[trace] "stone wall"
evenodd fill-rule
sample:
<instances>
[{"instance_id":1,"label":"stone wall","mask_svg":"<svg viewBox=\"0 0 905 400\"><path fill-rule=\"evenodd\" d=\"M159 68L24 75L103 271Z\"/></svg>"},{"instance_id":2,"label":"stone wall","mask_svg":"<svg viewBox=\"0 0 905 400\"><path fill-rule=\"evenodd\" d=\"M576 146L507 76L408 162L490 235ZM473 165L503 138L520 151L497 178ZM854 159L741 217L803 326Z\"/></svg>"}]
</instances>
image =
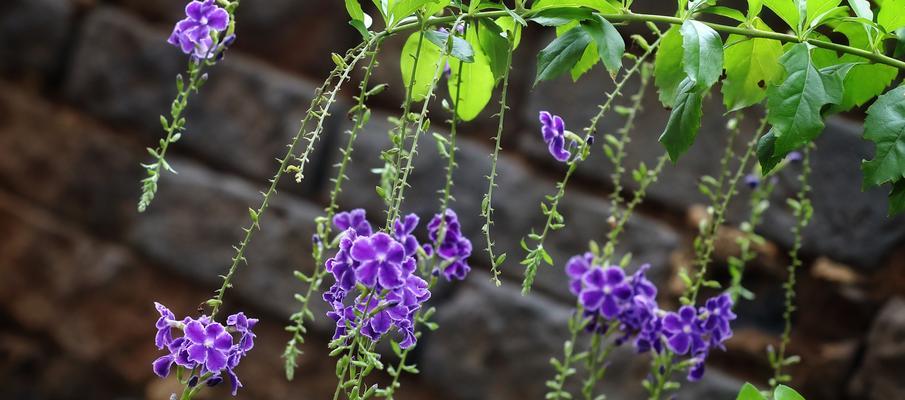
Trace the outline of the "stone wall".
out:
<instances>
[{"instance_id":1,"label":"stone wall","mask_svg":"<svg viewBox=\"0 0 905 400\"><path fill-rule=\"evenodd\" d=\"M354 46L357 33L346 25L342 2L276 0L239 7L237 47L210 73L211 79L188 108L188 130L170 158L179 175L165 174L157 200L145 215L134 212L146 150L161 134L158 118L174 95L173 79L186 65L183 55L165 43L167 29L182 14L183 0L5 0L0 6L0 304L0 398L72 399L91 398L165 398L176 382L152 377L154 301L164 302L180 314L190 314L219 284L247 218L247 206L255 204L324 73L330 68L329 53ZM547 361L560 353L572 304L560 265L592 239L602 239L607 231L610 166L597 148L582 167L561 208L568 227L551 235L547 245L558 267L542 267L532 295L520 295L519 239L542 222L538 202L551 191L562 170L544 153L535 124L538 109L549 108L576 125L588 118L613 82L598 68L575 86L564 80L532 87L533 55L550 35L535 31L527 34L518 55L495 202L497 246L510 255L501 289L490 284L483 252L476 252L476 271L466 282L442 287L434 298L440 330L424 336L415 355L422 374L405 379L401 399L540 399L552 370ZM861 192L859 164L873 150L860 136L860 122L833 118L819 141L814 160L814 219L806 234L792 352L803 356L803 363L793 368L795 384L813 399L884 399L905 397L902 300L889 300L905 294L905 218L887 219L883 190ZM333 362L325 352L330 326L323 318L315 324L295 382L285 382L279 355L288 336L282 329L296 305L292 295L304 287L292 277L292 270L311 271L310 244L314 218L320 214L347 120L331 117L302 184L285 180L247 254L249 266L240 270L226 305L261 316L259 346L238 371L246 385L239 398L326 398L334 389ZM684 386L678 399L729 399L744 379L762 383L768 375L764 347L776 343L781 324L782 289L792 218L783 202L795 189L795 167L783 173L761 233L769 240L744 281L758 298L740 305L737 332L725 353L716 353L705 381ZM688 260L698 212L704 200L695 187L701 174L716 174L725 131L718 92L708 100L701 135L689 154L666 171L637 215L631 219L618 251L654 265L652 276L674 297L676 269ZM379 215L383 205L374 193L378 152L387 145L386 131L399 103L398 40L388 44L376 77L392 88L376 98L370 125L361 133L340 203ZM480 209L495 122L487 116L462 127L454 194L465 232L480 247ZM434 213L443 165L428 142L420 150L405 208L423 214ZM655 139L667 116L650 91L628 152L629 164L652 163L663 151ZM605 386L611 399L639 399L647 361L624 348L616 353ZM728 218L734 226L746 217L744 187ZM734 252L731 245L718 249L714 278L725 279L724 260ZM623 124L616 114L603 118L601 129L610 133ZM753 129L759 110L744 115L745 131ZM333 114L343 116L349 100L344 97ZM734 230L725 228L721 243L730 243ZM639 84L631 81L625 92L633 93ZM318 315L325 308L315 300Z\"/></svg>"}]
</instances>

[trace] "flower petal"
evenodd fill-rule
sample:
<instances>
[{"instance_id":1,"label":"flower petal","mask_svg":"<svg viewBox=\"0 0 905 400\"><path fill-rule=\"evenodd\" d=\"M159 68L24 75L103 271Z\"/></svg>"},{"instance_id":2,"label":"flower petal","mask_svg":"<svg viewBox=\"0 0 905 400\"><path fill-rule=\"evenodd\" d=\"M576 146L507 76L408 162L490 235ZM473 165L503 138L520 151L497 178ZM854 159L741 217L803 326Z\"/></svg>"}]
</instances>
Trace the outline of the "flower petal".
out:
<instances>
[{"instance_id":1,"label":"flower petal","mask_svg":"<svg viewBox=\"0 0 905 400\"><path fill-rule=\"evenodd\" d=\"M379 263L375 261L365 261L360 267L356 269L355 274L356 279L360 282L366 286L371 287L375 285L377 278Z\"/></svg>"},{"instance_id":2,"label":"flower petal","mask_svg":"<svg viewBox=\"0 0 905 400\"><path fill-rule=\"evenodd\" d=\"M667 343L672 350L677 354L682 355L686 354L689 350L690 346L690 335L679 333L670 337Z\"/></svg>"},{"instance_id":3,"label":"flower petal","mask_svg":"<svg viewBox=\"0 0 905 400\"><path fill-rule=\"evenodd\" d=\"M354 242L350 250L350 256L357 261L366 261L376 259L377 253L369 238L365 237L359 237Z\"/></svg>"},{"instance_id":4,"label":"flower petal","mask_svg":"<svg viewBox=\"0 0 905 400\"><path fill-rule=\"evenodd\" d=\"M167 377L174 362L174 357L171 355L166 355L159 358L152 362L152 368L154 373L158 376L162 378L166 378Z\"/></svg>"},{"instance_id":5,"label":"flower petal","mask_svg":"<svg viewBox=\"0 0 905 400\"><path fill-rule=\"evenodd\" d=\"M221 370L226 367L227 359L227 354L217 349L209 348L207 351L207 359L205 364L208 370L212 372L216 372Z\"/></svg>"},{"instance_id":6,"label":"flower petal","mask_svg":"<svg viewBox=\"0 0 905 400\"><path fill-rule=\"evenodd\" d=\"M196 343L203 343L205 339L205 329L199 321L192 320L185 325L184 331L185 335L191 342Z\"/></svg>"}]
</instances>

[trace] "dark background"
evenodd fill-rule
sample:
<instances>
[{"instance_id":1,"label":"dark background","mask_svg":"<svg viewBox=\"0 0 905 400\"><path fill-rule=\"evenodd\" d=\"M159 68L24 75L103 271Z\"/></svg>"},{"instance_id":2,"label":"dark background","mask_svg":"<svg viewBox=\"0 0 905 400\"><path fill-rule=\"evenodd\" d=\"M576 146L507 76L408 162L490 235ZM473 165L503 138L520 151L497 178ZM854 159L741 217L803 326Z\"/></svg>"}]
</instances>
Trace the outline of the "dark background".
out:
<instances>
[{"instance_id":1,"label":"dark background","mask_svg":"<svg viewBox=\"0 0 905 400\"><path fill-rule=\"evenodd\" d=\"M248 218L247 207L254 204L309 103L313 90L332 66L329 55L357 44L357 34L347 23L341 0L245 0L238 13L238 41L223 63L210 70L211 80L190 103L187 131L169 158L179 175L165 174L158 198L145 215L135 213L145 152L162 134L158 119L175 94L173 79L185 66L185 56L164 42L173 23L182 17L182 0L4 0L0 8L0 399L166 399L178 384L152 376L154 300L168 305L179 315L191 314L218 287ZM599 65L575 86L565 79L531 88L536 53L553 35L534 26L526 35L516 56L496 200L496 242L509 256L501 289L490 284L483 252L475 252L475 271L466 282L439 288L434 296L440 330L423 338L415 355L422 374L405 380L400 399L542 399L545 380L553 375L548 359L560 355L572 302L561 269L568 256L582 251L589 239L603 240L607 228L610 166L596 147L571 186L562 208L568 227L551 235L547 245L558 266L543 267L530 297L520 296L519 238L542 223L538 204L563 172L544 152L535 117L542 108L562 115L576 132L594 112L612 83ZM905 291L905 218L887 219L884 190L861 191L859 163L872 153L855 115L830 119L813 158L815 218L807 230L791 353L803 355L793 383L812 399L905 399L905 303L900 297ZM335 384L333 362L324 349L332 329L323 317L315 324L294 383L284 380L280 355L288 336L282 329L297 306L292 295L305 287L291 276L294 269L309 271L312 222L324 206L331 169L349 122L343 116L350 100L344 96L329 122L302 185L286 179L247 255L250 265L240 270L226 307L260 317L258 346L237 371L245 384L239 399L328 398ZM684 385L679 399L730 399L745 379L762 385L770 375L764 348L777 342L782 326L782 292L792 220L784 199L795 191L796 165L781 174L779 188L760 232L768 239L744 281L758 299L740 304L736 332L726 351L713 354L705 381ZM679 289L674 272L692 258L690 247L704 202L695 185L701 174L716 175L726 130L719 92L705 103L705 115L699 141L676 166L669 166L624 234L620 252L634 252L633 266L649 261L667 304ZM374 217L382 210L370 169L380 165L376 155L386 144L387 118L397 114L402 92L398 70L401 36L386 44L376 78L392 88L373 100L374 114L359 141L342 198L343 207L366 207ZM454 205L477 249L483 248L478 211L486 185L495 104L482 117L462 128ZM406 208L426 216L436 211L443 166L428 138L419 155ZM650 89L629 150L629 167L645 160L650 166L663 151L656 141L667 116ZM605 384L610 399L641 399L647 360L624 349L615 354ZM724 260L737 251L732 244L736 229L722 229L713 278L726 280ZM729 227L746 219L748 191L743 188L729 215ZM672 14L672 2L636 1L636 10ZM613 133L623 122L615 113L601 122L601 131ZM743 123L749 136L761 111L747 111ZM447 117L436 109L433 127ZM624 28L625 34L642 31L637 25ZM203 398L225 398L221 390Z\"/></svg>"}]
</instances>

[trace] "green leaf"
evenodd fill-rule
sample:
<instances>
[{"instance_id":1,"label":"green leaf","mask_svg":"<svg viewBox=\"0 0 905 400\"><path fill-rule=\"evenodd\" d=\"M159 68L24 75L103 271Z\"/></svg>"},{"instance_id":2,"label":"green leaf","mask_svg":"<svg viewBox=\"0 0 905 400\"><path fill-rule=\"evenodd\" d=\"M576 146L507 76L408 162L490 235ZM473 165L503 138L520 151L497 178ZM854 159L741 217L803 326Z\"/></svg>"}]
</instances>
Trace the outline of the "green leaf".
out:
<instances>
[{"instance_id":1,"label":"green leaf","mask_svg":"<svg viewBox=\"0 0 905 400\"><path fill-rule=\"evenodd\" d=\"M756 387L749 383L745 383L742 387L736 399L737 400L766 400Z\"/></svg>"},{"instance_id":2,"label":"green leaf","mask_svg":"<svg viewBox=\"0 0 905 400\"><path fill-rule=\"evenodd\" d=\"M877 17L877 23L888 32L893 32L900 28L905 27L905 0L884 0Z\"/></svg>"},{"instance_id":3,"label":"green leaf","mask_svg":"<svg viewBox=\"0 0 905 400\"><path fill-rule=\"evenodd\" d=\"M534 10L538 10L556 7L584 7L592 9L604 14L621 14L621 6L610 0L538 0L533 3L531 9Z\"/></svg>"},{"instance_id":4,"label":"green leaf","mask_svg":"<svg viewBox=\"0 0 905 400\"><path fill-rule=\"evenodd\" d=\"M861 64L853 67L844 80L844 92L842 101L835 109L839 111L845 111L864 104L882 93L893 81L897 77L899 70L891 66L880 64ZM847 38L850 46L865 50L870 50L870 40L864 25L856 22L843 22L836 26L834 30L843 33ZM849 54L845 54L835 62L864 62L862 58Z\"/></svg>"},{"instance_id":5,"label":"green leaf","mask_svg":"<svg viewBox=\"0 0 905 400\"><path fill-rule=\"evenodd\" d=\"M701 12L706 13L717 15L732 19L738 22L746 22L747 18L741 11L731 8L723 6L711 6L703 9Z\"/></svg>"},{"instance_id":6,"label":"green leaf","mask_svg":"<svg viewBox=\"0 0 905 400\"><path fill-rule=\"evenodd\" d=\"M594 15L592 19L582 22L582 27L594 40L598 54L605 67L609 71L611 76L615 76L622 66L622 59L625 49L625 43L621 35L611 23L599 15Z\"/></svg>"},{"instance_id":7,"label":"green leaf","mask_svg":"<svg viewBox=\"0 0 905 400\"><path fill-rule=\"evenodd\" d=\"M785 155L783 154L777 154L774 152L776 139L773 129L763 136L758 140L756 152L762 172L765 175L769 174L783 159Z\"/></svg>"},{"instance_id":8,"label":"green leaf","mask_svg":"<svg viewBox=\"0 0 905 400\"><path fill-rule=\"evenodd\" d=\"M487 56L491 69L496 80L500 79L504 76L509 53L509 42L507 38L503 37L503 29L493 21L488 19L481 19L478 31L478 36L482 52Z\"/></svg>"},{"instance_id":9,"label":"green leaf","mask_svg":"<svg viewBox=\"0 0 905 400\"><path fill-rule=\"evenodd\" d=\"M474 51L470 43L464 39L453 34L451 46L449 49L449 55L464 62L469 63L474 62ZM441 49L446 49L449 38L449 32L433 31L425 31L425 38L437 46Z\"/></svg>"},{"instance_id":10,"label":"green leaf","mask_svg":"<svg viewBox=\"0 0 905 400\"><path fill-rule=\"evenodd\" d=\"M681 33L683 40L683 69L689 78L693 80L700 89L709 89L719 78L722 72L723 64L723 48L721 39L718 33L703 23L692 20L686 20L681 27Z\"/></svg>"},{"instance_id":11,"label":"green leaf","mask_svg":"<svg viewBox=\"0 0 905 400\"><path fill-rule=\"evenodd\" d=\"M419 44L419 33L415 32L408 38L403 47L400 61L400 65L403 81L407 89L412 91L412 100L417 102L424 100L428 93L432 84L438 63L441 62L441 50L436 46L431 44L426 40L421 41L420 59L418 60L417 67L414 72L414 81L412 81L412 70L415 60L415 56L418 52ZM410 83L414 84L409 88Z\"/></svg>"},{"instance_id":12,"label":"green leaf","mask_svg":"<svg viewBox=\"0 0 905 400\"><path fill-rule=\"evenodd\" d=\"M521 35L521 29L515 29L518 24L512 17L500 17L494 22L499 26L504 30L505 30L507 35L514 34L514 44L513 49L517 48L520 43Z\"/></svg>"},{"instance_id":13,"label":"green leaf","mask_svg":"<svg viewBox=\"0 0 905 400\"><path fill-rule=\"evenodd\" d=\"M488 59L481 49L478 38L477 26L471 25L466 32L466 39L474 49L474 63L451 62L451 74L447 80L450 95L454 103L458 93L459 101L456 105L457 116L465 121L470 121L477 117L489 102L496 82ZM461 86L457 94L456 83L460 81L459 77L461 73Z\"/></svg>"},{"instance_id":14,"label":"green leaf","mask_svg":"<svg viewBox=\"0 0 905 400\"><path fill-rule=\"evenodd\" d=\"M835 8L838 7L842 0L807 0L806 4L807 8L807 25L811 25L812 22L821 17Z\"/></svg>"},{"instance_id":15,"label":"green leaf","mask_svg":"<svg viewBox=\"0 0 905 400\"><path fill-rule=\"evenodd\" d=\"M345 6L348 13L352 20L364 21L364 13L358 0L345 0Z\"/></svg>"},{"instance_id":16,"label":"green leaf","mask_svg":"<svg viewBox=\"0 0 905 400\"><path fill-rule=\"evenodd\" d=\"M543 80L551 80L561 75L570 69L576 64L591 41L592 40L585 30L575 27L553 41L538 54L538 65L536 77L534 85Z\"/></svg>"},{"instance_id":17,"label":"green leaf","mask_svg":"<svg viewBox=\"0 0 905 400\"><path fill-rule=\"evenodd\" d=\"M849 5L858 17L873 21L874 15L871 9L869 0L848 0Z\"/></svg>"},{"instance_id":18,"label":"green leaf","mask_svg":"<svg viewBox=\"0 0 905 400\"><path fill-rule=\"evenodd\" d=\"M749 38L738 35L731 35L727 41L724 65L726 76L722 85L722 92L726 108L730 111L738 110L761 102L766 95L766 88L776 82L781 76L783 72L782 67L771 60L778 60L783 54L782 45L779 41L759 38ZM754 18L753 25L756 29L769 31L769 27L758 18Z\"/></svg>"},{"instance_id":19,"label":"green leaf","mask_svg":"<svg viewBox=\"0 0 905 400\"><path fill-rule=\"evenodd\" d=\"M570 70L570 75L574 83L582 76L590 70L599 62L599 58L596 43L592 41L585 50L579 60Z\"/></svg>"},{"instance_id":20,"label":"green leaf","mask_svg":"<svg viewBox=\"0 0 905 400\"><path fill-rule=\"evenodd\" d=\"M703 93L691 78L686 78L680 86L676 101L664 131L659 139L669 153L670 159L674 162L691 147L699 130L702 116L702 99Z\"/></svg>"},{"instance_id":21,"label":"green leaf","mask_svg":"<svg viewBox=\"0 0 905 400\"><path fill-rule=\"evenodd\" d=\"M528 19L543 26L560 26L568 24L575 21L579 21L591 18L591 10L583 8L551 8L549 9L545 9L535 14L535 16Z\"/></svg>"},{"instance_id":22,"label":"green leaf","mask_svg":"<svg viewBox=\"0 0 905 400\"><path fill-rule=\"evenodd\" d=\"M905 84L879 97L868 110L864 125L864 138L875 143L876 147L875 157L871 160L862 162L862 169L864 176L864 187L878 186L884 183L899 181L905 177Z\"/></svg>"},{"instance_id":23,"label":"green leaf","mask_svg":"<svg viewBox=\"0 0 905 400\"><path fill-rule=\"evenodd\" d=\"M417 10L428 4L438 3L438 0L398 0L393 2L390 13L394 17L394 21L398 21L413 14Z\"/></svg>"},{"instance_id":24,"label":"green leaf","mask_svg":"<svg viewBox=\"0 0 905 400\"><path fill-rule=\"evenodd\" d=\"M655 84L659 90L659 100L667 107L672 107L675 103L676 96L681 82L687 76L683 70L682 61L683 56L682 37L678 27L673 25L664 35L661 39L660 45L656 56L654 68L655 80Z\"/></svg>"},{"instance_id":25,"label":"green leaf","mask_svg":"<svg viewBox=\"0 0 905 400\"><path fill-rule=\"evenodd\" d=\"M841 90L841 83L835 85L833 76L823 77L812 62L810 50L807 44L801 43L790 47L788 51L779 60L787 74L779 85L770 87L767 92L767 120L772 126L776 140L774 152L776 156L781 156L812 141L822 132L825 125L820 111L835 98L841 98L841 93L837 96L833 93L828 94L827 90Z\"/></svg>"},{"instance_id":26,"label":"green leaf","mask_svg":"<svg viewBox=\"0 0 905 400\"><path fill-rule=\"evenodd\" d=\"M763 0L748 0L748 12L747 16L749 20L753 20L754 18L759 16L762 10L763 4Z\"/></svg>"},{"instance_id":27,"label":"green leaf","mask_svg":"<svg viewBox=\"0 0 905 400\"><path fill-rule=\"evenodd\" d=\"M806 400L801 395L791 388L787 386L783 385L779 385L774 392L774 400Z\"/></svg>"},{"instance_id":28,"label":"green leaf","mask_svg":"<svg viewBox=\"0 0 905 400\"><path fill-rule=\"evenodd\" d=\"M900 180L893 185L893 188L889 195L889 207L888 214L891 216L902 213L905 209L905 180Z\"/></svg>"},{"instance_id":29,"label":"green leaf","mask_svg":"<svg viewBox=\"0 0 905 400\"><path fill-rule=\"evenodd\" d=\"M786 23L793 31L798 32L799 28L800 15L798 5L792 0L763 0L763 3Z\"/></svg>"}]
</instances>

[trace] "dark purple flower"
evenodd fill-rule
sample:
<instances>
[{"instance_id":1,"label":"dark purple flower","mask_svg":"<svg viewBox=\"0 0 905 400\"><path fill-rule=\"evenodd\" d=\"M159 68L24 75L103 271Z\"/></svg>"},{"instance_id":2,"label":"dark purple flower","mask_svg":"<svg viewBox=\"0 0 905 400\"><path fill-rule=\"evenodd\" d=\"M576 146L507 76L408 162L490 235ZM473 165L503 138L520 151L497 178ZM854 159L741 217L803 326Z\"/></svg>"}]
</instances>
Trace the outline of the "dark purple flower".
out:
<instances>
[{"instance_id":1,"label":"dark purple flower","mask_svg":"<svg viewBox=\"0 0 905 400\"><path fill-rule=\"evenodd\" d=\"M711 343L712 346L718 346L733 335L729 322L737 318L732 310L733 304L731 297L725 293L709 299L705 302L705 306L699 311L704 318L702 326L710 335Z\"/></svg>"},{"instance_id":2,"label":"dark purple flower","mask_svg":"<svg viewBox=\"0 0 905 400\"><path fill-rule=\"evenodd\" d=\"M539 119L542 125L541 129L542 133L543 139L548 146L548 150L553 157L560 162L566 162L572 154L566 148L566 139L564 122L560 116L553 115L546 111L541 111L539 115Z\"/></svg>"},{"instance_id":3,"label":"dark purple flower","mask_svg":"<svg viewBox=\"0 0 905 400\"><path fill-rule=\"evenodd\" d=\"M758 176L751 174L747 174L744 179L747 186L752 189L756 188L760 185L761 181L761 180Z\"/></svg>"},{"instance_id":4,"label":"dark purple flower","mask_svg":"<svg viewBox=\"0 0 905 400\"><path fill-rule=\"evenodd\" d=\"M695 362L689 370L687 376L687 380L691 382L695 382L701 380L705 372L705 365L706 353L703 353L700 357L697 362Z\"/></svg>"},{"instance_id":5,"label":"dark purple flower","mask_svg":"<svg viewBox=\"0 0 905 400\"><path fill-rule=\"evenodd\" d=\"M663 334L663 319L656 315L650 319L644 324L636 336L634 344L637 352L642 353L652 350L657 353L661 352L663 347L661 338Z\"/></svg>"},{"instance_id":6,"label":"dark purple flower","mask_svg":"<svg viewBox=\"0 0 905 400\"><path fill-rule=\"evenodd\" d=\"M638 269L631 277L629 280L629 284L632 289L632 294L638 296L644 296L652 300L656 297L657 291L656 287L646 276L646 272L651 268L651 264L643 264Z\"/></svg>"},{"instance_id":7,"label":"dark purple flower","mask_svg":"<svg viewBox=\"0 0 905 400\"><path fill-rule=\"evenodd\" d=\"M445 266L442 272L447 281L464 279L471 269L467 261L473 251L471 241L462 234L460 224L456 213L452 209L447 209L442 216L438 214L434 216L428 225L428 235L431 241L438 244L436 252L443 260Z\"/></svg>"},{"instance_id":8,"label":"dark purple flower","mask_svg":"<svg viewBox=\"0 0 905 400\"><path fill-rule=\"evenodd\" d=\"M402 286L405 282L402 275L402 265L405 255L404 247L388 235L382 232L378 232L369 237L359 237L354 241L350 250L350 254L355 261L362 262L356 270L356 279L368 287L373 287L377 284L386 289L393 289Z\"/></svg>"},{"instance_id":9,"label":"dark purple flower","mask_svg":"<svg viewBox=\"0 0 905 400\"><path fill-rule=\"evenodd\" d=\"M337 213L333 218L333 223L336 228L344 231L352 228L358 236L369 236L372 232L372 228L366 217L366 212L362 209L355 209L350 211Z\"/></svg>"},{"instance_id":10,"label":"dark purple flower","mask_svg":"<svg viewBox=\"0 0 905 400\"><path fill-rule=\"evenodd\" d=\"M155 302L155 307L160 314L160 318L156 322L155 326L157 329L157 333L155 339L155 345L161 350L174 340L172 335L170 321L175 321L175 315L166 307L159 303Z\"/></svg>"},{"instance_id":11,"label":"dark purple flower","mask_svg":"<svg viewBox=\"0 0 905 400\"><path fill-rule=\"evenodd\" d=\"M336 255L325 262L325 269L333 275L339 288L346 292L350 290L356 285L356 275L355 270L359 264L350 256L350 250L357 236L354 229L350 228L345 231L340 238L339 249Z\"/></svg>"},{"instance_id":12,"label":"dark purple flower","mask_svg":"<svg viewBox=\"0 0 905 400\"><path fill-rule=\"evenodd\" d=\"M226 367L226 363L229 350L232 346L232 338L221 324L213 322L204 327L199 321L192 321L185 325L185 336L191 343L188 347L189 360L196 362L203 367L202 370L206 372L216 372L221 370Z\"/></svg>"},{"instance_id":13,"label":"dark purple flower","mask_svg":"<svg viewBox=\"0 0 905 400\"><path fill-rule=\"evenodd\" d=\"M257 324L258 319L252 318L247 318L244 313L240 312L227 317L227 325L233 328L237 332L241 334L238 346L239 351L243 354L254 348L254 338L257 336L252 332L252 328Z\"/></svg>"},{"instance_id":14,"label":"dark purple flower","mask_svg":"<svg viewBox=\"0 0 905 400\"><path fill-rule=\"evenodd\" d=\"M582 285L581 280L584 275L592 266L594 256L591 252L587 252L582 255L577 255L570 258L566 264L565 271L569 279L569 289L572 294L578 296L581 291Z\"/></svg>"},{"instance_id":15,"label":"dark purple flower","mask_svg":"<svg viewBox=\"0 0 905 400\"><path fill-rule=\"evenodd\" d=\"M595 311L599 310L606 319L612 319L617 316L620 311L620 304L631 296L631 290L625 281L625 275L621 268L617 267L609 267L605 268L593 268L583 276L583 287L579 295L580 301L585 309L591 311Z\"/></svg>"},{"instance_id":16,"label":"dark purple flower","mask_svg":"<svg viewBox=\"0 0 905 400\"><path fill-rule=\"evenodd\" d=\"M690 351L695 352L706 347L702 337L702 332L699 319L695 309L690 306L682 306L677 313L673 312L667 313L663 320L663 330L667 334L668 338L667 342L671 350L677 354L682 355L686 354Z\"/></svg>"},{"instance_id":17,"label":"dark purple flower","mask_svg":"<svg viewBox=\"0 0 905 400\"><path fill-rule=\"evenodd\" d=\"M214 0L205 0L204 2L198 1L193 1L187 5L185 10L187 17L176 24L172 33L168 39L168 43L180 47L183 52L200 59L206 59L216 55L210 50L214 43L211 34L212 30L218 32L225 30L229 23L230 17L226 10L216 5Z\"/></svg>"},{"instance_id":18,"label":"dark purple flower","mask_svg":"<svg viewBox=\"0 0 905 400\"><path fill-rule=\"evenodd\" d=\"M412 234L420 220L418 216L414 214L408 214L403 218L397 219L394 223L394 238L402 244L405 250L405 256L410 257L415 255L419 246L418 240Z\"/></svg>"}]
</instances>

